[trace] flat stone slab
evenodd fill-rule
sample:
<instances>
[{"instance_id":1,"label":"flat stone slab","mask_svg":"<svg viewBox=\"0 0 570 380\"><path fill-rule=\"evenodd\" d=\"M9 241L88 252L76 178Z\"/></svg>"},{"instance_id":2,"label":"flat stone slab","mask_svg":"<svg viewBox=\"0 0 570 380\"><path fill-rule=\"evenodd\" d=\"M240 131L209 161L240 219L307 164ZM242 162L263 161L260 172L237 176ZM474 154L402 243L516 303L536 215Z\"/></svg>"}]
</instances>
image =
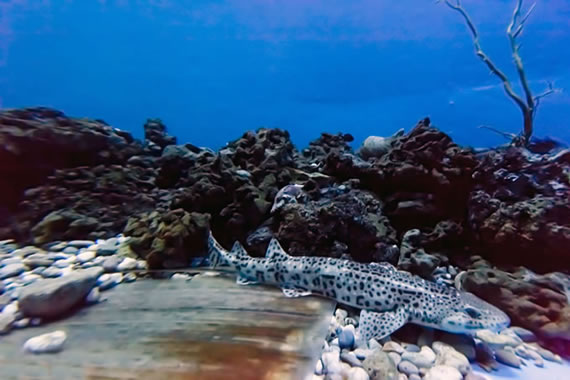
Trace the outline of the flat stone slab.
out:
<instances>
[{"instance_id":1,"label":"flat stone slab","mask_svg":"<svg viewBox=\"0 0 570 380\"><path fill-rule=\"evenodd\" d=\"M279 289L263 286L240 286L235 284L235 276L213 272L207 272L193 277L191 281L179 280L156 280L146 279L119 286L102 294L104 302L81 309L69 318L38 327L14 330L10 334L0 337L0 379L88 379L92 380L131 379L252 379L302 379L313 371L335 306L334 301L316 297L286 298ZM68 334L63 351L56 354L33 355L22 351L22 345L28 338L57 330L63 330Z\"/></svg>"}]
</instances>

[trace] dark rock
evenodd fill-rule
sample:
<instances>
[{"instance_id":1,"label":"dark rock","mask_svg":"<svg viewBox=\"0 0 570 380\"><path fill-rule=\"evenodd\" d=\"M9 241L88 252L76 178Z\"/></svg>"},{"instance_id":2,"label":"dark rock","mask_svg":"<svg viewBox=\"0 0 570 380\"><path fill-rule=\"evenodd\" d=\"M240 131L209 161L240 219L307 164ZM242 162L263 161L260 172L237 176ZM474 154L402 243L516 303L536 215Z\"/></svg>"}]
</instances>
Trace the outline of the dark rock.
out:
<instances>
[{"instance_id":1,"label":"dark rock","mask_svg":"<svg viewBox=\"0 0 570 380\"><path fill-rule=\"evenodd\" d=\"M292 203L284 205L275 220L273 229L277 237L288 253L294 256L309 255L336 257L340 257L344 254L349 255L356 260L365 262L376 261L383 261L388 257L386 253L389 247L396 243L396 233L387 219L382 213L382 203L371 193L364 191L352 189L339 189L339 187L333 187L322 190L320 198L314 200L310 199L303 204Z\"/></svg>"},{"instance_id":2,"label":"dark rock","mask_svg":"<svg viewBox=\"0 0 570 380\"><path fill-rule=\"evenodd\" d=\"M523 269L516 272L510 273L484 266L468 270L461 278L461 284L464 289L473 293L507 313L511 319L513 325L521 326L534 332L540 341L565 356L570 355L570 305L564 290L564 286L553 277L538 275Z\"/></svg>"},{"instance_id":3,"label":"dark rock","mask_svg":"<svg viewBox=\"0 0 570 380\"><path fill-rule=\"evenodd\" d=\"M426 278L431 278L432 274L437 266L441 265L441 260L435 256L427 253L421 248L419 248L422 238L421 232L417 228L404 233L400 250L400 255L398 263L398 267L402 269L419 275Z\"/></svg>"},{"instance_id":4,"label":"dark rock","mask_svg":"<svg viewBox=\"0 0 570 380\"><path fill-rule=\"evenodd\" d=\"M567 174L570 170L570 151L565 150L553 155L536 156L521 148L511 147L507 149L489 151L483 155L474 173L475 187L469 198L469 226L474 230L482 252L496 264L517 265L524 265L534 270L543 272L559 269L561 263L570 261L567 247L570 243L570 179ZM540 251L540 259L536 258Z\"/></svg>"},{"instance_id":5,"label":"dark rock","mask_svg":"<svg viewBox=\"0 0 570 380\"><path fill-rule=\"evenodd\" d=\"M5 208L14 212L26 188L40 184L57 169L89 165L123 163L131 156L141 151L141 146L136 143L128 133L94 120L70 118L55 109L33 108L0 111L0 209Z\"/></svg>"},{"instance_id":6,"label":"dark rock","mask_svg":"<svg viewBox=\"0 0 570 380\"><path fill-rule=\"evenodd\" d=\"M131 249L141 257L145 259L151 269L189 267L193 257L202 256L207 252L207 240L210 216L194 212L190 213L178 208L163 214L156 212L147 213L132 217L125 228L124 234L131 237L128 243Z\"/></svg>"},{"instance_id":7,"label":"dark rock","mask_svg":"<svg viewBox=\"0 0 570 380\"><path fill-rule=\"evenodd\" d=\"M41 245L48 242L56 240L62 240L87 236L97 225L97 220L72 211L61 210L51 212L47 215L38 223L32 228L31 232L33 236L33 243L37 245Z\"/></svg>"},{"instance_id":8,"label":"dark rock","mask_svg":"<svg viewBox=\"0 0 570 380\"><path fill-rule=\"evenodd\" d=\"M466 213L467 200L472 187L472 173L477 163L474 154L469 150L461 148L452 142L449 136L421 121L414 129L407 134L394 139L391 150L379 158L372 158L365 162L346 152L331 152L327 157L323 172L342 180L354 178L359 180L362 188L368 189L379 195L385 203L385 213L396 230L402 234L409 229L420 228L432 228L441 220L463 220Z\"/></svg>"},{"instance_id":9,"label":"dark rock","mask_svg":"<svg viewBox=\"0 0 570 380\"><path fill-rule=\"evenodd\" d=\"M166 127L160 119L148 119L144 126L145 148L151 155L155 155L159 156L164 148L169 145L176 145L176 138L168 135L166 131Z\"/></svg>"}]
</instances>

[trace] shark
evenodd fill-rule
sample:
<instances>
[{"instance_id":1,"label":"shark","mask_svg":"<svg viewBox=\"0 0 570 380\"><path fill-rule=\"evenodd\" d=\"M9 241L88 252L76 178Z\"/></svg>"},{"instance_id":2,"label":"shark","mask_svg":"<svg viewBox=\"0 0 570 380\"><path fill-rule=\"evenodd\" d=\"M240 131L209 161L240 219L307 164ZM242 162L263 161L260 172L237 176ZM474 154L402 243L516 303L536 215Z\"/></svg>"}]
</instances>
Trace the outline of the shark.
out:
<instances>
[{"instance_id":1,"label":"shark","mask_svg":"<svg viewBox=\"0 0 570 380\"><path fill-rule=\"evenodd\" d=\"M235 269L237 274L237 283L241 285L263 284L280 287L286 297L298 297L314 295L330 298L340 303L361 309L356 336L367 341L371 338L380 339L390 335L408 322L449 332L472 335L479 330L486 329L497 332L509 326L511 320L504 312L474 295L444 284L432 282L407 272L398 270L389 263L361 263L346 259L306 256L292 256L286 253L275 237L269 242L265 257L251 257L239 242L235 243L229 252L221 246L210 231L208 241L208 251L210 259L214 266L223 263Z\"/></svg>"}]
</instances>

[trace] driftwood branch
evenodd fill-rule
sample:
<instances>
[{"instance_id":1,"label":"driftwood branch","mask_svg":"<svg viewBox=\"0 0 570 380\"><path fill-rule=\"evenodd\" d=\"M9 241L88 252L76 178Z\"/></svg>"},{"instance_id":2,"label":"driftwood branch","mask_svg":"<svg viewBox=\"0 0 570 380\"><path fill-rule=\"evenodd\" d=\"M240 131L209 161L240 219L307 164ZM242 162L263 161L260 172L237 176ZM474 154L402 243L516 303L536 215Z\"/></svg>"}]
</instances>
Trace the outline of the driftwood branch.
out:
<instances>
[{"instance_id":1,"label":"driftwood branch","mask_svg":"<svg viewBox=\"0 0 570 380\"><path fill-rule=\"evenodd\" d=\"M511 21L507 29L507 33L511 46L512 54L519 78L524 94L524 99L515 92L508 78L492 61L482 49L479 40L479 34L470 17L461 4L460 0L453 2L450 0L443 0L447 6L461 14L465 21L471 33L476 54L498 78L502 81L505 92L519 107L523 115L522 143L527 145L533 133L533 122L536 111L541 99L557 91L550 84L547 90L537 96L533 96L527 79L519 52L521 44L517 42L517 38L522 33L525 24L535 7L536 3L532 5L524 15L521 15L522 4L523 0L517 0ZM514 135L513 143L521 141L520 136ZM504 136L510 135L492 128L484 127L500 133Z\"/></svg>"}]
</instances>

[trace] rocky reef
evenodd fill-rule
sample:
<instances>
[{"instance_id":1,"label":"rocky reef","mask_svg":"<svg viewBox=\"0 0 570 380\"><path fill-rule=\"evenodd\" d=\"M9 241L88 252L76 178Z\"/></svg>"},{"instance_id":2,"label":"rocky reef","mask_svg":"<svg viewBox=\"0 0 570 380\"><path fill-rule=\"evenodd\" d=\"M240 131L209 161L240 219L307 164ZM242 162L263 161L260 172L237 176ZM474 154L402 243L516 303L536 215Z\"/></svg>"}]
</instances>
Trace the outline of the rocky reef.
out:
<instances>
[{"instance_id":1,"label":"rocky reef","mask_svg":"<svg viewBox=\"0 0 570 380\"><path fill-rule=\"evenodd\" d=\"M570 356L570 308L569 304L570 240L570 151L559 148L535 153L519 147L500 147L483 151L457 145L426 118L405 134L402 130L389 137L368 138L360 151L351 149L352 135L324 133L301 151L294 147L287 131L263 128L247 132L217 151L177 142L160 120L150 118L144 126L145 141L137 141L129 134L99 120L77 119L46 107L0 111L0 239L15 239L18 244L42 247L57 241L109 239L121 233L128 237L129 249L153 269L185 268L205 254L208 229L227 247L239 239L253 255L262 255L269 239L276 236L290 254L341 257L363 262L387 261L403 269L437 281L455 283L505 310L518 325L533 331L541 342L565 356Z\"/></svg>"}]
</instances>

